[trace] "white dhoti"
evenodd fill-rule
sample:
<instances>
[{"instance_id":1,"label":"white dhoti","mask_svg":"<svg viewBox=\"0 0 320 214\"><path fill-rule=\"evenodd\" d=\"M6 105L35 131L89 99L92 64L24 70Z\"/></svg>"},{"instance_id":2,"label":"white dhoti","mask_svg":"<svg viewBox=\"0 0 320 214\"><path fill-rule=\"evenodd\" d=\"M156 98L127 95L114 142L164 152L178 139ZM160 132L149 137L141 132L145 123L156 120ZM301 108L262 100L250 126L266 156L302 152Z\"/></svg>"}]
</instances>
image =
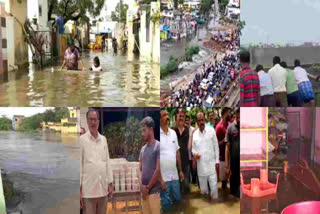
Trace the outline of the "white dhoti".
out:
<instances>
[{"instance_id":1,"label":"white dhoti","mask_svg":"<svg viewBox=\"0 0 320 214\"><path fill-rule=\"evenodd\" d=\"M200 187L201 193L202 194L211 194L210 195L212 199L217 199L218 197L218 191L217 176L215 172L214 174L207 176L198 176L199 180ZM210 193L209 192L209 185L210 187Z\"/></svg>"}]
</instances>

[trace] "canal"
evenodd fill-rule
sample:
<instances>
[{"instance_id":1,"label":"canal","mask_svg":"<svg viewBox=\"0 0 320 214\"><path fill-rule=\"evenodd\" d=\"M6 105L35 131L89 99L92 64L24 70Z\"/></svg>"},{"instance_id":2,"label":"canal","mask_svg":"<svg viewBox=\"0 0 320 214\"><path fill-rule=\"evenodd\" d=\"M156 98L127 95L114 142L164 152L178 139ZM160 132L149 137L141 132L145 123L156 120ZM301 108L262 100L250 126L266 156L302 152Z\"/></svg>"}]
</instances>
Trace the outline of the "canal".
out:
<instances>
[{"instance_id":1,"label":"canal","mask_svg":"<svg viewBox=\"0 0 320 214\"><path fill-rule=\"evenodd\" d=\"M19 208L25 214L41 214L67 213L74 214L79 213L79 195L80 155L77 135L62 135L61 133L43 132L33 132L29 133L21 132L6 132L0 131L0 167L8 173L8 178L13 182L16 189L24 193L24 199Z\"/></svg>"},{"instance_id":2,"label":"canal","mask_svg":"<svg viewBox=\"0 0 320 214\"><path fill-rule=\"evenodd\" d=\"M0 86L0 106L99 106L159 106L160 78L159 64L154 64L145 62L141 62L137 59L130 61L127 60L128 56L119 53L115 57L110 49L109 52L94 51L82 53L82 60L85 66L85 71L60 71L61 62L56 66L47 68L40 70L36 70L32 64L25 70L20 70L12 72L5 76L1 77ZM89 72L94 56L99 56L103 72Z\"/></svg>"}]
</instances>

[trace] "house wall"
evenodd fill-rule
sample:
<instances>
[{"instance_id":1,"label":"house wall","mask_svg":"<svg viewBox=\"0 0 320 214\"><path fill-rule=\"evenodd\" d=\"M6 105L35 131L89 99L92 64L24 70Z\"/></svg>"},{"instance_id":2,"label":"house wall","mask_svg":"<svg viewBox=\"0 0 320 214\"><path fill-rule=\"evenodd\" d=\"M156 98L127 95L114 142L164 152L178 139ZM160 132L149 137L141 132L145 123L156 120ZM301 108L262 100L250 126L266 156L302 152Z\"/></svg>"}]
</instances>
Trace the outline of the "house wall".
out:
<instances>
[{"instance_id":1,"label":"house wall","mask_svg":"<svg viewBox=\"0 0 320 214\"><path fill-rule=\"evenodd\" d=\"M9 44L8 47L8 53L10 53L12 49L13 50L14 50L13 60L13 64L11 67L9 63L9 70L11 70L10 68L17 66L20 68L27 67L28 65L28 48L27 43L24 38L23 31L21 27L17 21L12 18L14 17L10 17L10 22L8 23L8 27L9 25L14 28L7 33L9 33L7 38L10 40L13 38L13 47L9 47ZM9 0L9 8L10 8L9 12L17 19L23 24L26 21L27 17L27 0L21 0L21 4L16 0Z\"/></svg>"}]
</instances>

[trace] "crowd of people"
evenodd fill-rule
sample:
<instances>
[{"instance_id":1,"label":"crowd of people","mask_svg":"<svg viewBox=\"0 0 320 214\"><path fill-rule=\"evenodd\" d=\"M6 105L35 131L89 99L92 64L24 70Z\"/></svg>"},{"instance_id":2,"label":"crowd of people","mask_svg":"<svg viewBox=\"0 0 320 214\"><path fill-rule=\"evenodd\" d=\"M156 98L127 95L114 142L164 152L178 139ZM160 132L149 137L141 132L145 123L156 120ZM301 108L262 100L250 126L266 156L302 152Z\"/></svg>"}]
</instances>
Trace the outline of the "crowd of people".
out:
<instances>
[{"instance_id":1,"label":"crowd of people","mask_svg":"<svg viewBox=\"0 0 320 214\"><path fill-rule=\"evenodd\" d=\"M262 65L257 65L254 71L250 66L250 54L247 50L240 52L240 62L242 70L240 73L240 106L254 106L277 107L283 107L292 106L296 107L301 106L313 106L315 97L312 85L307 72L301 65L300 59L294 59L294 68L290 69L285 61L282 61L278 55L273 58L273 67L266 72Z\"/></svg>"},{"instance_id":2,"label":"crowd of people","mask_svg":"<svg viewBox=\"0 0 320 214\"><path fill-rule=\"evenodd\" d=\"M233 113L231 108L223 108L221 111L221 119L217 118L214 112L210 112L207 116L204 112L198 112L196 116L196 127L190 117L184 108L179 108L175 116L175 125L170 128L170 118L167 110L165 108L160 110L160 160L161 188L160 194L161 200L161 207L163 212L175 210L183 200L184 195L190 194L191 185L199 187L201 193L205 198L209 198L214 202L218 202L218 181L222 181L222 191L229 195L227 188L228 181L230 178L230 193L239 199L240 196L240 132L239 128L240 120L240 111L238 107Z\"/></svg>"},{"instance_id":3,"label":"crowd of people","mask_svg":"<svg viewBox=\"0 0 320 214\"><path fill-rule=\"evenodd\" d=\"M238 58L238 54L234 53L230 54L226 54L222 60L217 62L214 65L213 63L203 64L199 72L195 74L193 81L188 85L183 87L174 93L169 100L168 107L198 107L206 105L211 106L220 101L224 96L231 85L236 83L237 70L239 67ZM213 98L211 102L206 104L207 97Z\"/></svg>"},{"instance_id":4,"label":"crowd of people","mask_svg":"<svg viewBox=\"0 0 320 214\"><path fill-rule=\"evenodd\" d=\"M239 50L239 31L233 31L233 33L220 33L220 30L217 35L212 36L211 40L215 40L225 49L223 59L217 59L217 52L214 54L211 62L204 63L195 75L192 81L182 87L178 90L173 92L169 98L166 107L196 107L205 106L209 107L214 105L215 103L220 102L222 98L226 96L226 93L230 86L236 86L237 82L236 81L237 71L240 69L238 49Z\"/></svg>"}]
</instances>

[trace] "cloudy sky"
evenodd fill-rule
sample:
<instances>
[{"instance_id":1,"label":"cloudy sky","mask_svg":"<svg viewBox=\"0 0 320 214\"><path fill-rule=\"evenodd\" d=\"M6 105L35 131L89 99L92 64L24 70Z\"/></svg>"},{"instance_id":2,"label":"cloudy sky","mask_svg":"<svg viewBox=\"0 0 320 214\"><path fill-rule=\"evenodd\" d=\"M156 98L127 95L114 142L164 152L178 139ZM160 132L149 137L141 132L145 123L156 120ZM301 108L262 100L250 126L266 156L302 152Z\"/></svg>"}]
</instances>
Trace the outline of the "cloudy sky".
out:
<instances>
[{"instance_id":1,"label":"cloudy sky","mask_svg":"<svg viewBox=\"0 0 320 214\"><path fill-rule=\"evenodd\" d=\"M320 41L320 29L319 25L320 13L320 0L245 0L241 2L241 19L245 21L246 25L242 33L241 40L241 45L245 45L251 43L271 43L284 44L289 43L300 44L307 41Z\"/></svg>"},{"instance_id":2,"label":"cloudy sky","mask_svg":"<svg viewBox=\"0 0 320 214\"><path fill-rule=\"evenodd\" d=\"M31 116L38 113L42 113L48 109L53 109L53 107L0 107L0 117L4 116L3 115L9 118L10 119L12 119L13 115L18 115Z\"/></svg>"}]
</instances>

